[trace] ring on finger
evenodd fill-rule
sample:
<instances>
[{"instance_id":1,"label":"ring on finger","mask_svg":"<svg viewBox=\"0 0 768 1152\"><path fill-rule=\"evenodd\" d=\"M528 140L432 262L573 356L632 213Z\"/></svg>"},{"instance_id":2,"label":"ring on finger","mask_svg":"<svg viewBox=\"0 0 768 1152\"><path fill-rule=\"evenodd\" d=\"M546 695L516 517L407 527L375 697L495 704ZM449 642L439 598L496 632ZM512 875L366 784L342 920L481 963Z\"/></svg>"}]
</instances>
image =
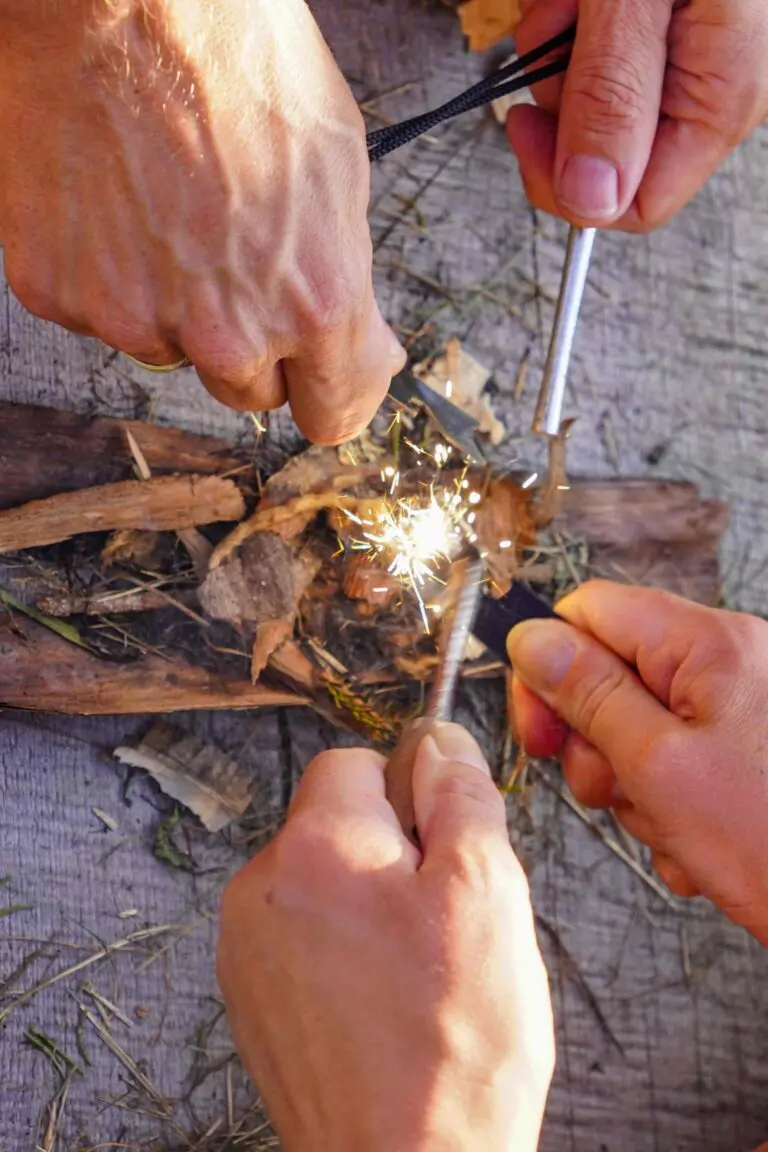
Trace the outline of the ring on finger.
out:
<instances>
[{"instance_id":1,"label":"ring on finger","mask_svg":"<svg viewBox=\"0 0 768 1152\"><path fill-rule=\"evenodd\" d=\"M155 364L146 362L130 354L124 353L128 358L141 368L147 371L155 373L169 373L191 365L191 361L185 356L181 357L178 361L168 364Z\"/></svg>"}]
</instances>

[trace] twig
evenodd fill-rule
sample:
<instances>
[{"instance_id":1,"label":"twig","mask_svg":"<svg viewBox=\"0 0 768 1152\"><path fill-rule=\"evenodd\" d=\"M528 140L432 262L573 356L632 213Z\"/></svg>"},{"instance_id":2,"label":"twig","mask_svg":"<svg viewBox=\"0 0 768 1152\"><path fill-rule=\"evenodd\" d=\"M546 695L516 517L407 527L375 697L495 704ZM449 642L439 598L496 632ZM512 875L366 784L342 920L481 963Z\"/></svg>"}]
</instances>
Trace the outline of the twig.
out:
<instances>
[{"instance_id":1,"label":"twig","mask_svg":"<svg viewBox=\"0 0 768 1152\"><path fill-rule=\"evenodd\" d=\"M545 771L539 768L539 776L547 787L562 800L571 811L588 826L591 832L630 869L658 896L671 908L677 912L677 903L666 888L651 874L646 871L619 843L605 832L587 810L568 793L554 782Z\"/></svg>"},{"instance_id":2,"label":"twig","mask_svg":"<svg viewBox=\"0 0 768 1152\"><path fill-rule=\"evenodd\" d=\"M41 992L120 951L146 940L172 932L179 932L179 926L167 924L160 926L139 930L109 944L75 964L61 970L20 995L9 1005L0 1011L0 1027L6 1021L13 1011L32 1000Z\"/></svg>"},{"instance_id":3,"label":"twig","mask_svg":"<svg viewBox=\"0 0 768 1152\"><path fill-rule=\"evenodd\" d=\"M564 963L565 968L582 995L604 1033L623 1058L625 1055L625 1050L611 1029L596 997L582 973L573 956L564 944L557 930L544 917L537 913L536 922L540 928L544 930L558 950Z\"/></svg>"},{"instance_id":4,"label":"twig","mask_svg":"<svg viewBox=\"0 0 768 1152\"><path fill-rule=\"evenodd\" d=\"M113 1015L129 1028L133 1028L133 1021L114 1004L98 992L92 983L88 982L82 986L82 992L87 995L101 1008L108 1014Z\"/></svg>"},{"instance_id":5,"label":"twig","mask_svg":"<svg viewBox=\"0 0 768 1152\"><path fill-rule=\"evenodd\" d=\"M170 1107L168 1102L159 1092L134 1061L115 1039L110 1032L83 1004L79 1004L80 1010L106 1045L120 1061L137 1083L162 1111L168 1112Z\"/></svg>"}]
</instances>

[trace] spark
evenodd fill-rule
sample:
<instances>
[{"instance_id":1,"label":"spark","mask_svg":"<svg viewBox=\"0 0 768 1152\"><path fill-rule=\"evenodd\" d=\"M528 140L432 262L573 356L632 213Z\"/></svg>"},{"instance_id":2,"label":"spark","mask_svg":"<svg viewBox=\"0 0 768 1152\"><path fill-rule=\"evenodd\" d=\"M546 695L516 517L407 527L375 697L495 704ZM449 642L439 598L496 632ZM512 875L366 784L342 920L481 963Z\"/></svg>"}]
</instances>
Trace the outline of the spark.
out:
<instances>
[{"instance_id":1,"label":"spark","mask_svg":"<svg viewBox=\"0 0 768 1152\"><path fill-rule=\"evenodd\" d=\"M430 631L428 614L422 591L428 583L435 581L442 583L439 570L459 552L466 533L463 523L463 509L455 507L453 493L431 487L428 496L403 497L385 501L373 529L363 532L363 539L352 542L351 547L367 551L372 559L381 558L388 562L388 571L415 594L426 633Z\"/></svg>"},{"instance_id":2,"label":"spark","mask_svg":"<svg viewBox=\"0 0 768 1152\"><path fill-rule=\"evenodd\" d=\"M453 381L450 379L446 381L445 388L445 395L447 399L451 399L453 395L453 390L454 388Z\"/></svg>"},{"instance_id":3,"label":"spark","mask_svg":"<svg viewBox=\"0 0 768 1152\"><path fill-rule=\"evenodd\" d=\"M442 467L447 463L452 451L451 446L450 446L440 442L435 447L433 457L438 467Z\"/></svg>"},{"instance_id":4,"label":"spark","mask_svg":"<svg viewBox=\"0 0 768 1152\"><path fill-rule=\"evenodd\" d=\"M254 412L248 412L247 414L253 423L256 430L259 435L263 435L267 432L267 428L261 420L258 414Z\"/></svg>"},{"instance_id":5,"label":"spark","mask_svg":"<svg viewBox=\"0 0 768 1152\"><path fill-rule=\"evenodd\" d=\"M474 491L470 493L469 492L468 501L470 505L478 505L482 500L482 496L477 492Z\"/></svg>"},{"instance_id":6,"label":"spark","mask_svg":"<svg viewBox=\"0 0 768 1152\"><path fill-rule=\"evenodd\" d=\"M521 485L522 489L528 489L535 483L538 478L538 472L533 472Z\"/></svg>"},{"instance_id":7,"label":"spark","mask_svg":"<svg viewBox=\"0 0 768 1152\"><path fill-rule=\"evenodd\" d=\"M513 542L510 540L501 540L498 546L500 550L505 550L511 548Z\"/></svg>"}]
</instances>

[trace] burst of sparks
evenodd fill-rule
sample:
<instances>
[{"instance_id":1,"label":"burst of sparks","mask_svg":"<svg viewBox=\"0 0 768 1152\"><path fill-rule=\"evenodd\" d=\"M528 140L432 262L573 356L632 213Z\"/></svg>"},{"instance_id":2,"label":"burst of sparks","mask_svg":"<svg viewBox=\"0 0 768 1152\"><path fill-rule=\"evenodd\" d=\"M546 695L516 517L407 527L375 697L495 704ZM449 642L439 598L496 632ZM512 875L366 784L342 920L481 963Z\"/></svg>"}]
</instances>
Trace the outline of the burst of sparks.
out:
<instances>
[{"instance_id":1,"label":"burst of sparks","mask_svg":"<svg viewBox=\"0 0 768 1152\"><path fill-rule=\"evenodd\" d=\"M420 504L418 498L402 498L386 503L372 529L364 533L365 548L374 556L382 556L389 560L388 569L391 574L406 584L416 595L425 629L429 632L429 621L421 590L427 582L438 578L438 568L458 551L463 535L451 500L445 501L432 490L428 501Z\"/></svg>"},{"instance_id":2,"label":"burst of sparks","mask_svg":"<svg viewBox=\"0 0 768 1152\"><path fill-rule=\"evenodd\" d=\"M430 632L428 611L434 611L435 605L425 603L424 594L431 582L444 583L439 571L460 552L465 541L476 542L477 537L472 527L475 515L471 506L480 504L481 495L470 491L465 469L453 483L442 485L436 477L423 486L420 493L398 497L401 475L397 467L387 466L381 471L381 479L388 492L373 520L363 520L342 506L340 511L364 530L348 542L351 549L367 553L369 558L386 561L389 572L415 595L426 633ZM439 471L447 464L453 453L451 446L438 442L431 451L406 441L416 456L419 466L429 461Z\"/></svg>"}]
</instances>

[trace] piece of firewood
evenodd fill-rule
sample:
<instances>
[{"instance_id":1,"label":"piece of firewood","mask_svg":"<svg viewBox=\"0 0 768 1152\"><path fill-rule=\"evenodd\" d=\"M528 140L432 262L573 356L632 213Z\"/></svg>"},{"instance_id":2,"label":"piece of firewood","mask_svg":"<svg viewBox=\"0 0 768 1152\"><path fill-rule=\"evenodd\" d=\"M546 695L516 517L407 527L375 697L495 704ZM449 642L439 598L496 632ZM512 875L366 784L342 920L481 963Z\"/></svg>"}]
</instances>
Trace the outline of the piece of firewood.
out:
<instances>
[{"instance_id":1,"label":"piece of firewood","mask_svg":"<svg viewBox=\"0 0 768 1152\"><path fill-rule=\"evenodd\" d=\"M704 538L720 538L727 524L729 512L727 502L702 499L694 483L647 480L621 480L592 482L579 480L572 483L554 526L573 537L587 540L590 545L635 545L644 540L672 543L695 542Z\"/></svg>"},{"instance_id":2,"label":"piece of firewood","mask_svg":"<svg viewBox=\"0 0 768 1152\"><path fill-rule=\"evenodd\" d=\"M201 474L224 473L235 470L247 463L247 455L241 456L231 444L212 438L141 422L101 418L92 419L51 408L0 402L0 509L62 493L129 479L134 475L133 462L124 431L129 428L139 440L144 456L153 473L179 472Z\"/></svg>"},{"instance_id":3,"label":"piece of firewood","mask_svg":"<svg viewBox=\"0 0 768 1152\"><path fill-rule=\"evenodd\" d=\"M198 604L197 592L193 590L178 590L171 593L138 587L133 589L87 591L75 593L47 594L35 598L35 606L39 612L57 618L64 618L75 615L96 616L142 613L160 610L172 605L193 608Z\"/></svg>"},{"instance_id":4,"label":"piece of firewood","mask_svg":"<svg viewBox=\"0 0 768 1152\"><path fill-rule=\"evenodd\" d=\"M312 703L297 693L251 684L249 678L237 679L180 661L171 661L148 655L126 664L102 660L68 643L28 619L18 629L6 627L0 630L0 706L81 715L126 715L177 712L196 708L214 710L306 705Z\"/></svg>"},{"instance_id":5,"label":"piece of firewood","mask_svg":"<svg viewBox=\"0 0 768 1152\"><path fill-rule=\"evenodd\" d=\"M574 482L568 492L553 528L567 538L586 540L591 574L616 581L659 587L706 605L715 606L721 602L721 585L718 553L719 543L728 521L729 507L725 501L701 499L696 485L685 482L623 480L619 481Z\"/></svg>"},{"instance_id":6,"label":"piece of firewood","mask_svg":"<svg viewBox=\"0 0 768 1152\"><path fill-rule=\"evenodd\" d=\"M224 521L239 521L246 512L243 497L234 482L214 476L167 476L145 481L129 481L57 495L0 512L0 554L57 543L79 534L129 528L158 531L177 530Z\"/></svg>"}]
</instances>

